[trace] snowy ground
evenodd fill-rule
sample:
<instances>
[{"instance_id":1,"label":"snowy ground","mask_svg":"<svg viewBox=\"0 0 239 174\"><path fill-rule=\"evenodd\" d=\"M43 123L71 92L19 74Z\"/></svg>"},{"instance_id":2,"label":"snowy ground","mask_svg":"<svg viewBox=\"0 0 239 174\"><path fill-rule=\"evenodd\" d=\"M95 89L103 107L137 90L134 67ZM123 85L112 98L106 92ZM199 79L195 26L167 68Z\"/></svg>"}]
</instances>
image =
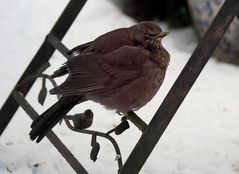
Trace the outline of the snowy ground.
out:
<instances>
[{"instance_id":1,"label":"snowy ground","mask_svg":"<svg viewBox=\"0 0 239 174\"><path fill-rule=\"evenodd\" d=\"M239 119L238 96L239 82L239 67L218 62L211 59L192 89L150 157L140 173L145 174L239 174L239 169ZM25 0L2 0L0 7L1 22L0 27L0 48L1 58L0 79L1 83L0 90L0 105L2 105L6 98L44 39L45 35L51 27L68 1L64 0L43 0L39 1ZM0 139L0 173L35 174L47 173L52 174L75 173L46 139L39 144L31 142L28 136L31 121L20 108ZM124 15L109 1L105 0L97 1L89 0L79 16L63 41L69 48L93 39L103 33L112 29L133 25L134 21ZM148 123L188 59L197 43L191 28L179 30L171 30L171 35L164 39L163 43L171 55L171 61L164 84L155 98L146 106L136 113ZM98 139L101 145L98 161L94 163L89 159L90 145L90 137L73 133L64 125L56 126L54 130L80 161L90 174L112 174L117 172L117 164L114 160L115 156L112 146L106 140ZM106 132L119 122L120 118L111 111L106 110L100 106L91 102L75 107L72 113L83 111L89 107L95 112L95 119L92 129ZM120 145L124 161L133 148L140 135L139 131L132 125L131 129L116 138ZM39 114L55 101L56 97L48 97L43 108L37 102L37 94L41 84L39 80L26 98L33 103ZM55 53L51 62L53 66L47 72L53 72L64 60L60 53ZM164 24L158 23L165 28Z\"/></svg>"}]
</instances>

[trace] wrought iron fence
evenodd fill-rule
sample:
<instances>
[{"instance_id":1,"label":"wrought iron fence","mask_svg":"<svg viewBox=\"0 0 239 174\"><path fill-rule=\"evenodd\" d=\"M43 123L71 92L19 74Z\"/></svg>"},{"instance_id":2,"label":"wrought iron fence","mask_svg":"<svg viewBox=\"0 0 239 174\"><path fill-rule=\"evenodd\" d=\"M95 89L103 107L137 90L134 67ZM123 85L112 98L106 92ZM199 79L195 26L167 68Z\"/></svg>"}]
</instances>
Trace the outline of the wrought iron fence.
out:
<instances>
[{"instance_id":1,"label":"wrought iron fence","mask_svg":"<svg viewBox=\"0 0 239 174\"><path fill-rule=\"evenodd\" d=\"M239 0L226 0L212 23L185 66L157 111L148 125L140 120L142 126L143 133L133 150L124 164L123 163L119 148L116 142L109 134L105 134L100 132L83 130L84 133L92 134L92 147L96 142L96 136L101 136L106 138L111 141L118 156L117 160L119 168L119 174L137 174L140 170L151 153L173 117L190 90L199 75L208 61L214 50L230 25L235 16L238 16L239 12ZM38 74L44 71L47 66L48 61L56 49L62 53L68 59L68 50L60 41L64 36L87 0L71 0L61 15L41 46L38 51L10 94L0 111L0 135L1 135L10 121L19 106L21 106L32 119L37 118L38 114L24 98L32 86L35 80L39 75L27 84L19 86L27 78L28 78L34 74ZM76 172L76 173L87 174L87 171L53 132L52 131L46 136L56 148ZM81 132L81 131L71 126L68 121L67 125L71 130ZM134 115L134 113L130 113L129 114Z\"/></svg>"}]
</instances>

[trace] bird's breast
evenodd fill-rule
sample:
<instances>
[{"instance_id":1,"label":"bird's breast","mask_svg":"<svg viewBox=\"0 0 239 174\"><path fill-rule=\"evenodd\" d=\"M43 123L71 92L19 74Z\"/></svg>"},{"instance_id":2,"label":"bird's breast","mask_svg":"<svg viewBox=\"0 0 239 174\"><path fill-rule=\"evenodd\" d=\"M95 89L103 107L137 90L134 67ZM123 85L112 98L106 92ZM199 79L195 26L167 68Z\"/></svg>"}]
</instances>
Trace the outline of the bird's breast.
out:
<instances>
[{"instance_id":1,"label":"bird's breast","mask_svg":"<svg viewBox=\"0 0 239 174\"><path fill-rule=\"evenodd\" d=\"M154 96L156 94L162 83L164 78L164 70L161 69L159 65L151 61L148 61L144 66L141 73L141 76L136 79L133 80L121 87L114 90L109 91L101 92L96 95L90 96L90 99L96 102L100 103L106 107L106 108L115 110L118 112L127 112L131 110L137 110L149 102Z\"/></svg>"},{"instance_id":2,"label":"bird's breast","mask_svg":"<svg viewBox=\"0 0 239 174\"><path fill-rule=\"evenodd\" d=\"M144 75L144 81L145 83L141 85L144 87L144 92L140 94L139 94L142 101L145 101L144 105L150 101L152 99L159 89L163 81L165 73L166 72L157 65L158 64L154 64L150 66L152 68L146 67L146 69Z\"/></svg>"}]
</instances>

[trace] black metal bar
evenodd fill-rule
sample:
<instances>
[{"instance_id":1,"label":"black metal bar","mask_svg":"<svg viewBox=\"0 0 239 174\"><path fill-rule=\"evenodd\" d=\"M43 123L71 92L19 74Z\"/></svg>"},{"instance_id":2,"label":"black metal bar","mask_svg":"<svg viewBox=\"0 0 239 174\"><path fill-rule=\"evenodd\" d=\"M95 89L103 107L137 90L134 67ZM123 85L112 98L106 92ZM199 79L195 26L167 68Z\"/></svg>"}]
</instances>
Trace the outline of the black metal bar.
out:
<instances>
[{"instance_id":1,"label":"black metal bar","mask_svg":"<svg viewBox=\"0 0 239 174\"><path fill-rule=\"evenodd\" d=\"M120 174L137 174L141 169L165 130L179 107L188 93L202 70L209 59L214 50L235 16L239 11L239 0L226 0L213 22L199 44L193 53L191 57L177 79L166 97L138 142L120 171Z\"/></svg>"},{"instance_id":2,"label":"black metal bar","mask_svg":"<svg viewBox=\"0 0 239 174\"><path fill-rule=\"evenodd\" d=\"M64 45L63 45L59 39L51 33L47 35L47 39L52 45L53 46L61 53L63 54L65 58L69 59L70 57L69 53L68 55L69 49Z\"/></svg>"},{"instance_id":3,"label":"black metal bar","mask_svg":"<svg viewBox=\"0 0 239 174\"><path fill-rule=\"evenodd\" d=\"M49 140L54 146L58 151L70 165L76 173L84 174L88 174L88 172L84 168L74 156L70 151L61 141L52 130L46 136ZM14 92L13 94L14 98L16 101L24 110L30 117L30 118L34 120L35 119L40 115L33 109L29 103L25 100L24 95L18 92Z\"/></svg>"},{"instance_id":4,"label":"black metal bar","mask_svg":"<svg viewBox=\"0 0 239 174\"><path fill-rule=\"evenodd\" d=\"M18 85L19 84L26 78L27 78L33 74L35 74L37 69L47 62L55 51L55 49L45 38L45 40L34 57L12 91L2 107L0 111L0 136L12 118L19 106L19 105L15 100L13 96L13 93ZM55 24L50 33L53 33L59 40L63 40L62 39L77 16L79 12L80 12L86 1L87 0L71 0ZM25 96L28 92L35 81L36 80L32 81L32 82L20 89L21 93Z\"/></svg>"}]
</instances>

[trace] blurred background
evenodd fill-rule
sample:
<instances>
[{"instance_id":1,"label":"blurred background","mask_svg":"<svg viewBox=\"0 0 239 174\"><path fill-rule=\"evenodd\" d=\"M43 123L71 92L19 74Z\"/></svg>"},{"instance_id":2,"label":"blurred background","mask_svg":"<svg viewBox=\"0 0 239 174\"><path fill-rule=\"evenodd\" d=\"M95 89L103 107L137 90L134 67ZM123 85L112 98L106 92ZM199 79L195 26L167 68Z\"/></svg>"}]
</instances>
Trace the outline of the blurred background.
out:
<instances>
[{"instance_id":1,"label":"blurred background","mask_svg":"<svg viewBox=\"0 0 239 174\"><path fill-rule=\"evenodd\" d=\"M163 21L167 21L168 26L172 28L177 28L192 25L199 40L207 30L210 24L217 13L222 4L223 4L224 0L183 0L179 1L173 0L161 0L157 1L153 0L120 0L122 1L117 1L124 13L132 17L137 21L140 21L156 19ZM219 60L239 65L239 21L237 17L234 21L220 43L214 55Z\"/></svg>"},{"instance_id":2,"label":"blurred background","mask_svg":"<svg viewBox=\"0 0 239 174\"><path fill-rule=\"evenodd\" d=\"M239 82L239 45L239 21L236 17L218 47L178 111L141 171L142 174L152 174L156 173L171 174L207 174L211 173L224 174L239 174L239 168L239 119L238 96ZM164 38L163 44L172 57L163 85L151 102L141 109L137 113L145 122L149 122L186 63L224 1L220 0L157 0L102 0L98 1L88 0L83 9L62 41L69 49L75 46L92 40L104 33L122 27L128 27L140 21L151 20L161 26L165 31L169 31L170 35ZM0 7L0 52L1 56L0 81L0 106L4 103L10 92L38 49L69 0L43 0L39 1L25 0L1 0ZM0 173L34 174L49 173L54 174L75 173L46 138L39 144L31 142L28 136L30 129L31 120L22 109L19 109L5 131L0 138ZM90 136L74 133L63 124L55 126L54 131L91 174L108 174L117 173L117 165L113 148L106 140L98 138L101 147L98 158L95 163L90 160ZM86 102L74 108L71 113L79 113L91 108L95 115L93 124L90 129L106 132L120 123L120 117L112 111L107 110L101 106L92 102ZM131 128L118 137L114 135L121 148L124 162L141 135L136 127L130 123ZM43 108L36 100L41 87L41 80L37 81L27 96L27 100L31 103L38 113L42 112L56 101L56 97L48 95ZM58 52L55 52L50 62L52 66L44 72L50 74L65 62L65 58ZM51 84L47 82L47 88L51 89ZM56 82L61 83L64 77Z\"/></svg>"}]
</instances>

